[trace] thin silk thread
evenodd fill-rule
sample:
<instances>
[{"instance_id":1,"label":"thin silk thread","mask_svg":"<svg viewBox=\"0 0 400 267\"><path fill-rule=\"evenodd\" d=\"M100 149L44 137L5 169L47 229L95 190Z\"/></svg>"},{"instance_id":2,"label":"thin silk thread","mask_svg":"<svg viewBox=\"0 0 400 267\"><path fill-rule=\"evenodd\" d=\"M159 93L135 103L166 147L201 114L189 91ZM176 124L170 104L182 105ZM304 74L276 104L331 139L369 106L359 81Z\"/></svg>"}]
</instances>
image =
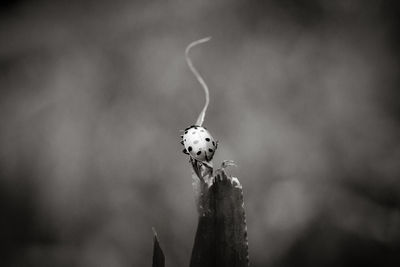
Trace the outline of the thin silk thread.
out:
<instances>
[{"instance_id":1,"label":"thin silk thread","mask_svg":"<svg viewBox=\"0 0 400 267\"><path fill-rule=\"evenodd\" d=\"M189 56L189 53L190 49L199 44L207 42L211 39L211 37L208 37L195 41L191 43L186 47L185 54L186 61L190 69L199 82L203 88L205 95L205 104L201 112L200 113L196 122L196 125L201 126L202 126L205 116L205 114L209 104L209 90L207 85L203 79L202 77L194 66Z\"/></svg>"}]
</instances>

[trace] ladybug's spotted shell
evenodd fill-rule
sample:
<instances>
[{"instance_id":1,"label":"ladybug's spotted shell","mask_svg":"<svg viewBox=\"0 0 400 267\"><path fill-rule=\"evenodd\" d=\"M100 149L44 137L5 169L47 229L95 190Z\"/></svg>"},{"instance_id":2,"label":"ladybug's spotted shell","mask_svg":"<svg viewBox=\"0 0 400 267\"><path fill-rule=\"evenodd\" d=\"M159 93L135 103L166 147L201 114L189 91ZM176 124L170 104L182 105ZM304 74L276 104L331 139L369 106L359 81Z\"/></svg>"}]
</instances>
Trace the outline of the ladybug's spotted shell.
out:
<instances>
[{"instance_id":1,"label":"ladybug's spotted shell","mask_svg":"<svg viewBox=\"0 0 400 267\"><path fill-rule=\"evenodd\" d=\"M217 143L208 131L204 127L198 126L191 126L185 130L184 134L182 137L183 141L182 142L184 146L187 153L193 158L199 161L207 161L205 162L211 161L214 155L215 151L217 147Z\"/></svg>"}]
</instances>

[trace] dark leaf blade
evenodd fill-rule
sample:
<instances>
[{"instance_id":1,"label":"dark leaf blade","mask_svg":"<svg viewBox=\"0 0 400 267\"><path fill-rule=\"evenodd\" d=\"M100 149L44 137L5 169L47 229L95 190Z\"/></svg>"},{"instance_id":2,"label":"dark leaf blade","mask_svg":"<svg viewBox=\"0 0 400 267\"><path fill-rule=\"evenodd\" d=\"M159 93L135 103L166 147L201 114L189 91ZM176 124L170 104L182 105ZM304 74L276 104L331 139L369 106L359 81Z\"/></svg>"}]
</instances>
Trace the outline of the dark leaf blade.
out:
<instances>
[{"instance_id":1,"label":"dark leaf blade","mask_svg":"<svg viewBox=\"0 0 400 267\"><path fill-rule=\"evenodd\" d=\"M243 193L242 189L238 180L227 176L224 170L217 172L210 187L206 186L201 188L200 197L198 201L199 216L198 227L192 252L190 267L246 267L249 265L248 252L247 231L244 208Z\"/></svg>"},{"instance_id":2,"label":"dark leaf blade","mask_svg":"<svg viewBox=\"0 0 400 267\"><path fill-rule=\"evenodd\" d=\"M153 228L154 236L153 254L153 258L152 267L165 267L165 257L158 240L157 234Z\"/></svg>"}]
</instances>

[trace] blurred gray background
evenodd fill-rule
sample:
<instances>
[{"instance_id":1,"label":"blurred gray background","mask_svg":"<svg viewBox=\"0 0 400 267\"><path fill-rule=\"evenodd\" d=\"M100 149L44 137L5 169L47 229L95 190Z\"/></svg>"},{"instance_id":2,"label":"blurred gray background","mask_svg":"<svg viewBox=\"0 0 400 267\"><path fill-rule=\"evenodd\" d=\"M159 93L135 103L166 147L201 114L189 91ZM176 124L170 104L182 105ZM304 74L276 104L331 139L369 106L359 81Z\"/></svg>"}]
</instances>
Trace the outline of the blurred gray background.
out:
<instances>
[{"instance_id":1,"label":"blurred gray background","mask_svg":"<svg viewBox=\"0 0 400 267\"><path fill-rule=\"evenodd\" d=\"M259 1L23 1L2 1L0 19L0 266L150 266L152 254L152 225L156 228L170 267L188 266L197 222L188 156L181 153L179 131L194 123L204 102L203 92L184 62L184 50L187 44L197 39L212 35L212 41L193 50L192 58L211 88L211 102L204 124L221 143L213 161L217 167L224 158L234 160L239 167L229 169L231 174L239 178L244 188L251 266L400 266L400 179L399 6L395 1L293 0Z\"/></svg>"}]
</instances>

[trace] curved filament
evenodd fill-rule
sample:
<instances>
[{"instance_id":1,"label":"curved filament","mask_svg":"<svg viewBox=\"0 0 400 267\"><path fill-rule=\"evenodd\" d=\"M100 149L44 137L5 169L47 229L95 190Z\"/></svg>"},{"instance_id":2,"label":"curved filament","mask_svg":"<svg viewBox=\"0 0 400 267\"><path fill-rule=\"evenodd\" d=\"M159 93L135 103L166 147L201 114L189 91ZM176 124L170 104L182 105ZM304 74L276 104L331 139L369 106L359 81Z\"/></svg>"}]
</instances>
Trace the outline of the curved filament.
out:
<instances>
[{"instance_id":1,"label":"curved filament","mask_svg":"<svg viewBox=\"0 0 400 267\"><path fill-rule=\"evenodd\" d=\"M185 54L186 61L190 69L199 82L203 88L205 95L205 104L202 110L199 115L195 125L202 126L207 108L209 103L209 90L207 85L197 70L194 66L189 56L189 53L190 49L199 44L207 42L211 39L211 37L208 37L195 41L191 43L186 47Z\"/></svg>"}]
</instances>

